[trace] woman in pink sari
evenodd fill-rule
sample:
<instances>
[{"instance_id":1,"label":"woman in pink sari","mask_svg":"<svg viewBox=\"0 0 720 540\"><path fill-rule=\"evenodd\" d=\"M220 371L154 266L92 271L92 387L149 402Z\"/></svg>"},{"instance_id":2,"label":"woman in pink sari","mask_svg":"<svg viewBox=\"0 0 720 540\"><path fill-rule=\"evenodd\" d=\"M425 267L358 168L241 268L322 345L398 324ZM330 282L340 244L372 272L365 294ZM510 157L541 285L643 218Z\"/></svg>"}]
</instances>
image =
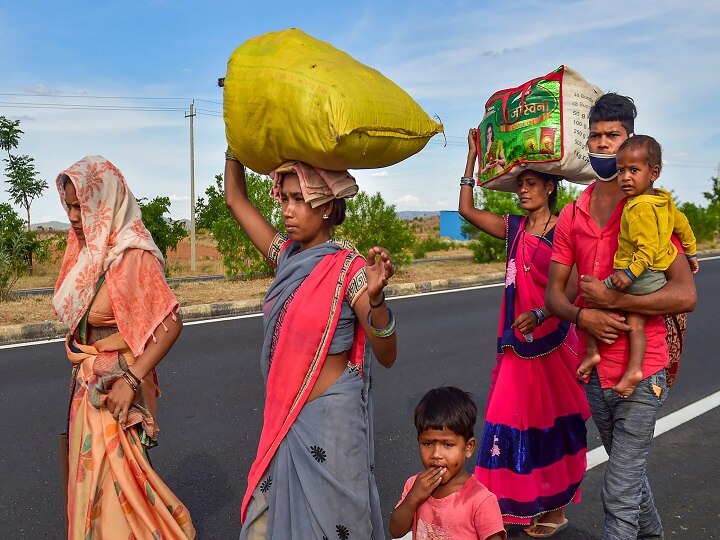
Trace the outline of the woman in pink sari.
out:
<instances>
[{"instance_id":1,"label":"woman in pink sari","mask_svg":"<svg viewBox=\"0 0 720 540\"><path fill-rule=\"evenodd\" d=\"M73 367L68 422L68 457L67 518L69 539L112 538L144 540L195 538L195 531L188 511L153 470L146 453L157 441L159 429L154 419L159 391L155 369L179 335L182 325L177 313L178 303L164 279L162 256L142 222L140 210L121 173L111 162L99 156L87 156L57 176L56 182L61 201L67 211L71 227L53 301L58 317L70 330L65 343L67 356Z\"/></svg>"},{"instance_id":2,"label":"woman in pink sari","mask_svg":"<svg viewBox=\"0 0 720 540\"><path fill-rule=\"evenodd\" d=\"M556 216L551 212L556 200L559 178L527 169L518 176L517 195L526 216L500 216L474 207L472 177L477 156L476 145L477 130L473 129L468 136L469 150L464 178L461 182L459 211L466 220L489 235L506 240L507 253L505 287L499 322L496 358L488 400L483 434L480 441L475 476L497 496L504 523L525 525L526 535L543 538L554 535L569 525L564 513L567 504L580 501L579 487L585 472L587 447L585 422L590 413L583 389L574 375L579 363L574 326L549 315L544 302Z\"/></svg>"},{"instance_id":3,"label":"woman in pink sari","mask_svg":"<svg viewBox=\"0 0 720 540\"><path fill-rule=\"evenodd\" d=\"M394 271L386 249L375 247L370 250L366 261L350 244L331 238L332 228L344 220L346 198L358 192L354 179L345 171L327 171L299 162L287 162L273 171L273 194L281 203L285 232L278 232L248 199L244 166L228 152L225 167L225 197L230 210L260 252L278 269L263 302L264 341L261 356L261 368L266 386L263 426L256 457L248 476L248 486L241 506L241 540L330 538L376 540L385 538L374 474L370 357L364 354L366 338L375 357L387 368L393 365L397 350L394 316L385 302L383 290Z\"/></svg>"}]
</instances>

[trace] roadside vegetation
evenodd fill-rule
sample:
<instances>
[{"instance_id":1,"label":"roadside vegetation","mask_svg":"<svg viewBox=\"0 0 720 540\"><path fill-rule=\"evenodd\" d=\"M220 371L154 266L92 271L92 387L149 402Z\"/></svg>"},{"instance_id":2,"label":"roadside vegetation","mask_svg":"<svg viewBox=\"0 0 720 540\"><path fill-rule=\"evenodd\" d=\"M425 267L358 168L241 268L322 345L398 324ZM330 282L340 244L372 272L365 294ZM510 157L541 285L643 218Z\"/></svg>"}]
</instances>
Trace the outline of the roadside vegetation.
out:
<instances>
[{"instance_id":1,"label":"roadside vegetation","mask_svg":"<svg viewBox=\"0 0 720 540\"><path fill-rule=\"evenodd\" d=\"M0 202L0 302L11 300L13 289L47 287L54 285L67 239L67 231L31 230L31 203L48 188L48 182L39 178L31 157L17 153L21 136L20 121L0 117L0 150L6 153L4 183L12 204ZM410 274L410 263L413 259L465 257L472 254L473 264L502 262L505 256L505 242L481 233L465 221L462 229L467 241L454 241L439 237L439 217L417 218L408 221L399 218L393 205L387 203L378 192L372 196L362 191L348 201L346 221L334 231L336 236L350 240L362 254L375 244L387 247L393 255L400 279ZM196 204L197 275L222 274L231 279L243 279L272 276L274 270L254 247L225 206L222 175L218 175ZM184 224L169 217L170 200L166 197L157 197L151 200L138 199L144 222L167 260L166 271L174 277L190 275L186 230ZM676 201L677 206L686 214L701 247L714 248L720 238L720 183L717 178L710 178L710 190L704 193L705 204ZM276 228L281 228L282 221L279 206L270 196L271 179L266 176L248 172L248 195ZM475 190L475 206L498 214L521 213L514 194L487 190ZM567 182L558 199L558 211L578 197L581 190ZM454 275L462 271L448 265Z\"/></svg>"}]
</instances>

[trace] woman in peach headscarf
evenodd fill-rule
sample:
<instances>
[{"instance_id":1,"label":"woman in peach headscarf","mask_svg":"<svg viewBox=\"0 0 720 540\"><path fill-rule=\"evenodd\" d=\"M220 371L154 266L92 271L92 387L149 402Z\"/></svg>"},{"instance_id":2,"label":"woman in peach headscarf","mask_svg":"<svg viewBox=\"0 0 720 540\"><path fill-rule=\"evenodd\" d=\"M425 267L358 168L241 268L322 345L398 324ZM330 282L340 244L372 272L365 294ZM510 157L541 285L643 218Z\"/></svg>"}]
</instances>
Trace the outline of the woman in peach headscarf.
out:
<instances>
[{"instance_id":1,"label":"woman in peach headscarf","mask_svg":"<svg viewBox=\"0 0 720 540\"><path fill-rule=\"evenodd\" d=\"M188 511L156 474L147 458L147 449L155 445L159 430L154 420L158 390L155 367L169 350L179 335L182 325L177 313L178 303L164 279L162 256L142 222L140 210L121 173L112 163L99 156L87 156L57 176L57 187L72 226L53 301L58 316L70 329L66 342L67 355L72 365L72 388L68 419L68 470L67 503L68 539L102 538L143 539L172 538L195 538L195 532Z\"/></svg>"}]
</instances>

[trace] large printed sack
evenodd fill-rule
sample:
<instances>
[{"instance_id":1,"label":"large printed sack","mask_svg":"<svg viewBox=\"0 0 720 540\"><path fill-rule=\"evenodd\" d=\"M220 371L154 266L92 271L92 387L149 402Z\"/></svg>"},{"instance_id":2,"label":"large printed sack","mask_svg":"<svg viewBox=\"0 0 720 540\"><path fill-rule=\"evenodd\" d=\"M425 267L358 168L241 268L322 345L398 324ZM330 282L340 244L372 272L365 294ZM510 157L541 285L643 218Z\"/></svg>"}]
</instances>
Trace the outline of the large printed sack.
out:
<instances>
[{"instance_id":1,"label":"large printed sack","mask_svg":"<svg viewBox=\"0 0 720 540\"><path fill-rule=\"evenodd\" d=\"M504 191L515 191L517 177L525 168L561 176L572 182L587 184L594 180L595 175L589 163L586 146L589 132L588 119L589 110L602 92L598 87L587 82L575 71L565 66L561 66L551 73L531 80L517 87L496 92L486 103L485 114L479 127L478 144L478 184L483 187Z\"/></svg>"},{"instance_id":2,"label":"large printed sack","mask_svg":"<svg viewBox=\"0 0 720 540\"><path fill-rule=\"evenodd\" d=\"M240 161L256 172L267 173L287 160L299 160L320 168L336 170L385 167L399 162L420 151L432 136L443 131L442 124L433 121L407 93L379 72L362 64L344 52L297 29L290 29L256 36L241 45L230 55L224 84L224 116L227 140L230 148Z\"/></svg>"}]
</instances>

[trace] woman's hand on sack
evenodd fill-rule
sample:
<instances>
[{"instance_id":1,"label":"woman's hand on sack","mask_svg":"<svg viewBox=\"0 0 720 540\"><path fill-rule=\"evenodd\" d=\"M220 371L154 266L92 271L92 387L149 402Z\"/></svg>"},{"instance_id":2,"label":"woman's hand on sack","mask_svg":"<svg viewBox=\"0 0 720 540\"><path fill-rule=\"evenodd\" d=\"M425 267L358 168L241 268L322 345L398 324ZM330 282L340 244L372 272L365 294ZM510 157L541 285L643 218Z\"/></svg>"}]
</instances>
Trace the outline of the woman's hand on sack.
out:
<instances>
[{"instance_id":1,"label":"woman's hand on sack","mask_svg":"<svg viewBox=\"0 0 720 540\"><path fill-rule=\"evenodd\" d=\"M517 328L519 332L525 334L530 333L536 328L538 320L534 313L532 311L528 311L518 316L512 325L512 328Z\"/></svg>"},{"instance_id":2,"label":"woman's hand on sack","mask_svg":"<svg viewBox=\"0 0 720 540\"><path fill-rule=\"evenodd\" d=\"M114 382L107 397L106 404L109 411L122 427L126 427L128 417L129 409L135 398L135 394L133 390L125 380L118 378Z\"/></svg>"},{"instance_id":3,"label":"woman's hand on sack","mask_svg":"<svg viewBox=\"0 0 720 540\"><path fill-rule=\"evenodd\" d=\"M368 286L368 295L369 299L372 303L376 303L381 300L381 294L383 290L387 285L389 280L394 274L394 268L388 251L386 248L375 246L368 251L366 266L366 274Z\"/></svg>"}]
</instances>

